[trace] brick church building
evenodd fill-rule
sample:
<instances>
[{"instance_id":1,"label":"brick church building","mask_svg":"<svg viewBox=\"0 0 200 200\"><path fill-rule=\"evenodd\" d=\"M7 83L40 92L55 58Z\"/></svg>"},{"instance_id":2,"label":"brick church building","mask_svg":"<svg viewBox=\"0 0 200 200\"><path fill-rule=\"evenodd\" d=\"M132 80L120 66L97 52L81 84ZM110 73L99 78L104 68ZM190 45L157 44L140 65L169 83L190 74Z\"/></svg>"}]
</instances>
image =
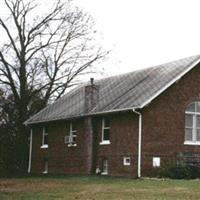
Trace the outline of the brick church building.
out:
<instances>
[{"instance_id":1,"label":"brick church building","mask_svg":"<svg viewBox=\"0 0 200 200\"><path fill-rule=\"evenodd\" d=\"M135 177L150 176L152 171L164 166L167 160L174 159L181 154L200 154L200 55L187 58L153 67L94 81L92 78L90 82L78 86L51 105L48 106L25 122L31 128L30 139L29 173L72 174L85 174L98 173L103 175Z\"/></svg>"}]
</instances>

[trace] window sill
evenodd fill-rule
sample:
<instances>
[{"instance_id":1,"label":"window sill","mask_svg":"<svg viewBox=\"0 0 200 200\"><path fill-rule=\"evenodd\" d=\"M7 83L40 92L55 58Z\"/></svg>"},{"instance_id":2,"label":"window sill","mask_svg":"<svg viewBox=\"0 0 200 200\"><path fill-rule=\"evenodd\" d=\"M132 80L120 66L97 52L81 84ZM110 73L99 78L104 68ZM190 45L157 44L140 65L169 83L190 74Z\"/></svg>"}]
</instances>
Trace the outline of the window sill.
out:
<instances>
[{"instance_id":1,"label":"window sill","mask_svg":"<svg viewBox=\"0 0 200 200\"><path fill-rule=\"evenodd\" d=\"M194 142L190 141L186 141L185 140L184 145L196 145L200 146L200 142Z\"/></svg>"},{"instance_id":2,"label":"window sill","mask_svg":"<svg viewBox=\"0 0 200 200\"><path fill-rule=\"evenodd\" d=\"M76 144L69 144L66 146L71 147L76 147L78 145Z\"/></svg>"},{"instance_id":3,"label":"window sill","mask_svg":"<svg viewBox=\"0 0 200 200\"><path fill-rule=\"evenodd\" d=\"M43 145L39 148L43 149L48 148L48 145L46 144L44 145Z\"/></svg>"},{"instance_id":4,"label":"window sill","mask_svg":"<svg viewBox=\"0 0 200 200\"><path fill-rule=\"evenodd\" d=\"M103 145L108 145L112 143L109 141L103 141L98 144Z\"/></svg>"},{"instance_id":5,"label":"window sill","mask_svg":"<svg viewBox=\"0 0 200 200\"><path fill-rule=\"evenodd\" d=\"M128 163L125 163L122 165L126 166L130 166L132 164Z\"/></svg>"}]
</instances>

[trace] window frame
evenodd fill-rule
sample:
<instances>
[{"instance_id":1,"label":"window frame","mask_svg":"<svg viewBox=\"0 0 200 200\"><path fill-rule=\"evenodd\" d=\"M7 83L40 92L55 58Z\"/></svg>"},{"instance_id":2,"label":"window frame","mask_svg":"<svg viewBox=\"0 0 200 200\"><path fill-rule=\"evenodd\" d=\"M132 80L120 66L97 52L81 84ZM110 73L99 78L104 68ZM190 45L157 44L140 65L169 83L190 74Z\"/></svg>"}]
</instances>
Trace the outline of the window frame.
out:
<instances>
[{"instance_id":1,"label":"window frame","mask_svg":"<svg viewBox=\"0 0 200 200\"><path fill-rule=\"evenodd\" d=\"M200 103L199 101L195 101L191 103L186 107L185 114L185 135L184 144L187 145L200 145L200 139L198 142L197 137L197 130L200 130L200 125L198 128L197 125L197 121L198 115L200 118L200 112L197 111L197 103ZM192 131L192 140L187 140L186 137L186 129L191 129ZM186 116L192 116L192 127L187 126L186 123ZM193 103L195 107L194 106L194 111L189 111L187 110Z\"/></svg>"},{"instance_id":2,"label":"window frame","mask_svg":"<svg viewBox=\"0 0 200 200\"><path fill-rule=\"evenodd\" d=\"M45 126L43 127L42 136L42 144L41 148L48 148L48 134L49 136L48 132L48 128ZM45 137L47 137L47 145L45 142Z\"/></svg>"},{"instance_id":3,"label":"window frame","mask_svg":"<svg viewBox=\"0 0 200 200\"><path fill-rule=\"evenodd\" d=\"M75 122L70 122L70 124L69 137L70 137L72 141L68 143L68 147L76 147L77 145L77 141L75 140L74 142L74 138L77 138L77 129L73 129L73 123Z\"/></svg>"},{"instance_id":4,"label":"window frame","mask_svg":"<svg viewBox=\"0 0 200 200\"><path fill-rule=\"evenodd\" d=\"M108 175L108 159L104 158L102 161L102 170L101 175ZM106 168L106 170L104 170L104 166ZM104 164L105 164L106 165L104 165Z\"/></svg>"},{"instance_id":5,"label":"window frame","mask_svg":"<svg viewBox=\"0 0 200 200\"><path fill-rule=\"evenodd\" d=\"M110 139L110 131L111 127L109 123L109 126L105 126L106 122L104 122L108 119L104 118L103 118L101 122L102 126L101 140L100 145L107 145L111 144ZM109 130L109 140L105 140L104 138L104 134L105 134L104 130Z\"/></svg>"},{"instance_id":6,"label":"window frame","mask_svg":"<svg viewBox=\"0 0 200 200\"><path fill-rule=\"evenodd\" d=\"M126 166L130 166L131 164L131 157L130 156L127 156L123 157L123 165ZM129 159L129 162L127 162L127 159Z\"/></svg>"}]
</instances>

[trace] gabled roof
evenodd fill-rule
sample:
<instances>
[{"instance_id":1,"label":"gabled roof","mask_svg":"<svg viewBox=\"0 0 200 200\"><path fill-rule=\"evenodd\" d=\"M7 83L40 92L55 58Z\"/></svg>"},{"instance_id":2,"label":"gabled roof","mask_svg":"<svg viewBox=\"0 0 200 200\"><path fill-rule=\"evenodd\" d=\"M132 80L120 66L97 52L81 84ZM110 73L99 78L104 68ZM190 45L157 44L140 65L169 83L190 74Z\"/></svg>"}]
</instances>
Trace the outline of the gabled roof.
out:
<instances>
[{"instance_id":1,"label":"gabled roof","mask_svg":"<svg viewBox=\"0 0 200 200\"><path fill-rule=\"evenodd\" d=\"M115 112L125 110L130 110L134 108L142 108L148 104L159 95L193 68L200 62L200 55L186 58L161 65L124 74L110 77L98 80L95 81L95 84L100 86L99 91L99 100L96 106L89 114L90 115L94 115L100 113ZM30 124L57 120L66 119L88 115L85 111L84 107L85 93L85 86L90 83L80 85L65 95L53 104L48 106L32 117L25 123Z\"/></svg>"}]
</instances>

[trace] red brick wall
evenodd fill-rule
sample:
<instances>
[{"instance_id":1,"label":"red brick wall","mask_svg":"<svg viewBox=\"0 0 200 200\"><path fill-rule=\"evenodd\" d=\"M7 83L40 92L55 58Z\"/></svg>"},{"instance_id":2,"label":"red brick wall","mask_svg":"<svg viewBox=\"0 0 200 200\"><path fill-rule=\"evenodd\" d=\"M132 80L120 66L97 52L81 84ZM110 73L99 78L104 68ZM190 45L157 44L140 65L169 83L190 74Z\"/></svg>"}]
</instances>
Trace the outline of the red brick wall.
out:
<instances>
[{"instance_id":1,"label":"red brick wall","mask_svg":"<svg viewBox=\"0 0 200 200\"><path fill-rule=\"evenodd\" d=\"M164 166L168 160L174 159L179 153L184 152L200 152L200 146L196 146L184 145L185 129L185 110L188 104L194 101L200 101L200 65L194 69L162 94L157 98L143 110L142 150L142 174L143 176L151 174L152 166L152 157L157 156L161 157L161 166Z\"/></svg>"},{"instance_id":2,"label":"red brick wall","mask_svg":"<svg viewBox=\"0 0 200 200\"><path fill-rule=\"evenodd\" d=\"M77 147L68 147L64 142L64 137L69 134L69 130L66 127L69 122L56 122L45 125L48 127L49 133L49 147L46 149L41 149L42 139L42 125L33 128L33 145L32 160L32 164L31 173L42 173L44 169L44 158L48 156L49 169L49 173L56 174L65 174L63 173L72 174L88 174L88 154L86 150L87 144L87 138L84 126L84 119L80 120L76 120L77 126Z\"/></svg>"},{"instance_id":3,"label":"red brick wall","mask_svg":"<svg viewBox=\"0 0 200 200\"><path fill-rule=\"evenodd\" d=\"M49 131L49 145L48 149L41 149L42 139L42 129L43 125L37 126L33 128L33 141L32 164L32 173L42 173L44 169L44 159L48 157L49 169L49 173L56 174L86 174L90 173L90 162L92 158L90 154L91 150L87 148L91 138L88 135L88 129L86 129L84 125L85 123L84 119L80 119L75 121L78 125L77 134L77 147L68 147L64 142L64 137L69 131L65 127L67 123L62 122L58 122L50 123L46 125ZM104 158L108 159L108 169L109 175L120 176L136 176L137 166L137 149L138 131L137 127L138 123L138 118L135 114L131 112L132 113L125 113L118 115L110 115L111 123L110 137L111 145L100 145L102 132L101 124L103 116L93 119L93 121L96 125L96 131L93 133L96 134L96 145L93 157L95 157L97 162L93 163L93 168L96 169L96 166L102 166L102 159ZM123 156L131 156L131 166L123 166Z\"/></svg>"},{"instance_id":4,"label":"red brick wall","mask_svg":"<svg viewBox=\"0 0 200 200\"><path fill-rule=\"evenodd\" d=\"M97 141L98 139L97 148L97 165L101 167L102 165L102 160L106 158L108 161L108 174L114 176L126 176L133 177L137 176L137 151L138 145L137 147L138 141L138 117L132 112L128 113L121 113L117 115L111 115L109 116L111 120L110 139L111 144L107 145L100 145L102 138L102 129L101 125L102 121L101 121L103 117L99 117L97 120L98 126L98 134ZM123 166L123 157L127 156L131 156L131 166Z\"/></svg>"}]
</instances>

